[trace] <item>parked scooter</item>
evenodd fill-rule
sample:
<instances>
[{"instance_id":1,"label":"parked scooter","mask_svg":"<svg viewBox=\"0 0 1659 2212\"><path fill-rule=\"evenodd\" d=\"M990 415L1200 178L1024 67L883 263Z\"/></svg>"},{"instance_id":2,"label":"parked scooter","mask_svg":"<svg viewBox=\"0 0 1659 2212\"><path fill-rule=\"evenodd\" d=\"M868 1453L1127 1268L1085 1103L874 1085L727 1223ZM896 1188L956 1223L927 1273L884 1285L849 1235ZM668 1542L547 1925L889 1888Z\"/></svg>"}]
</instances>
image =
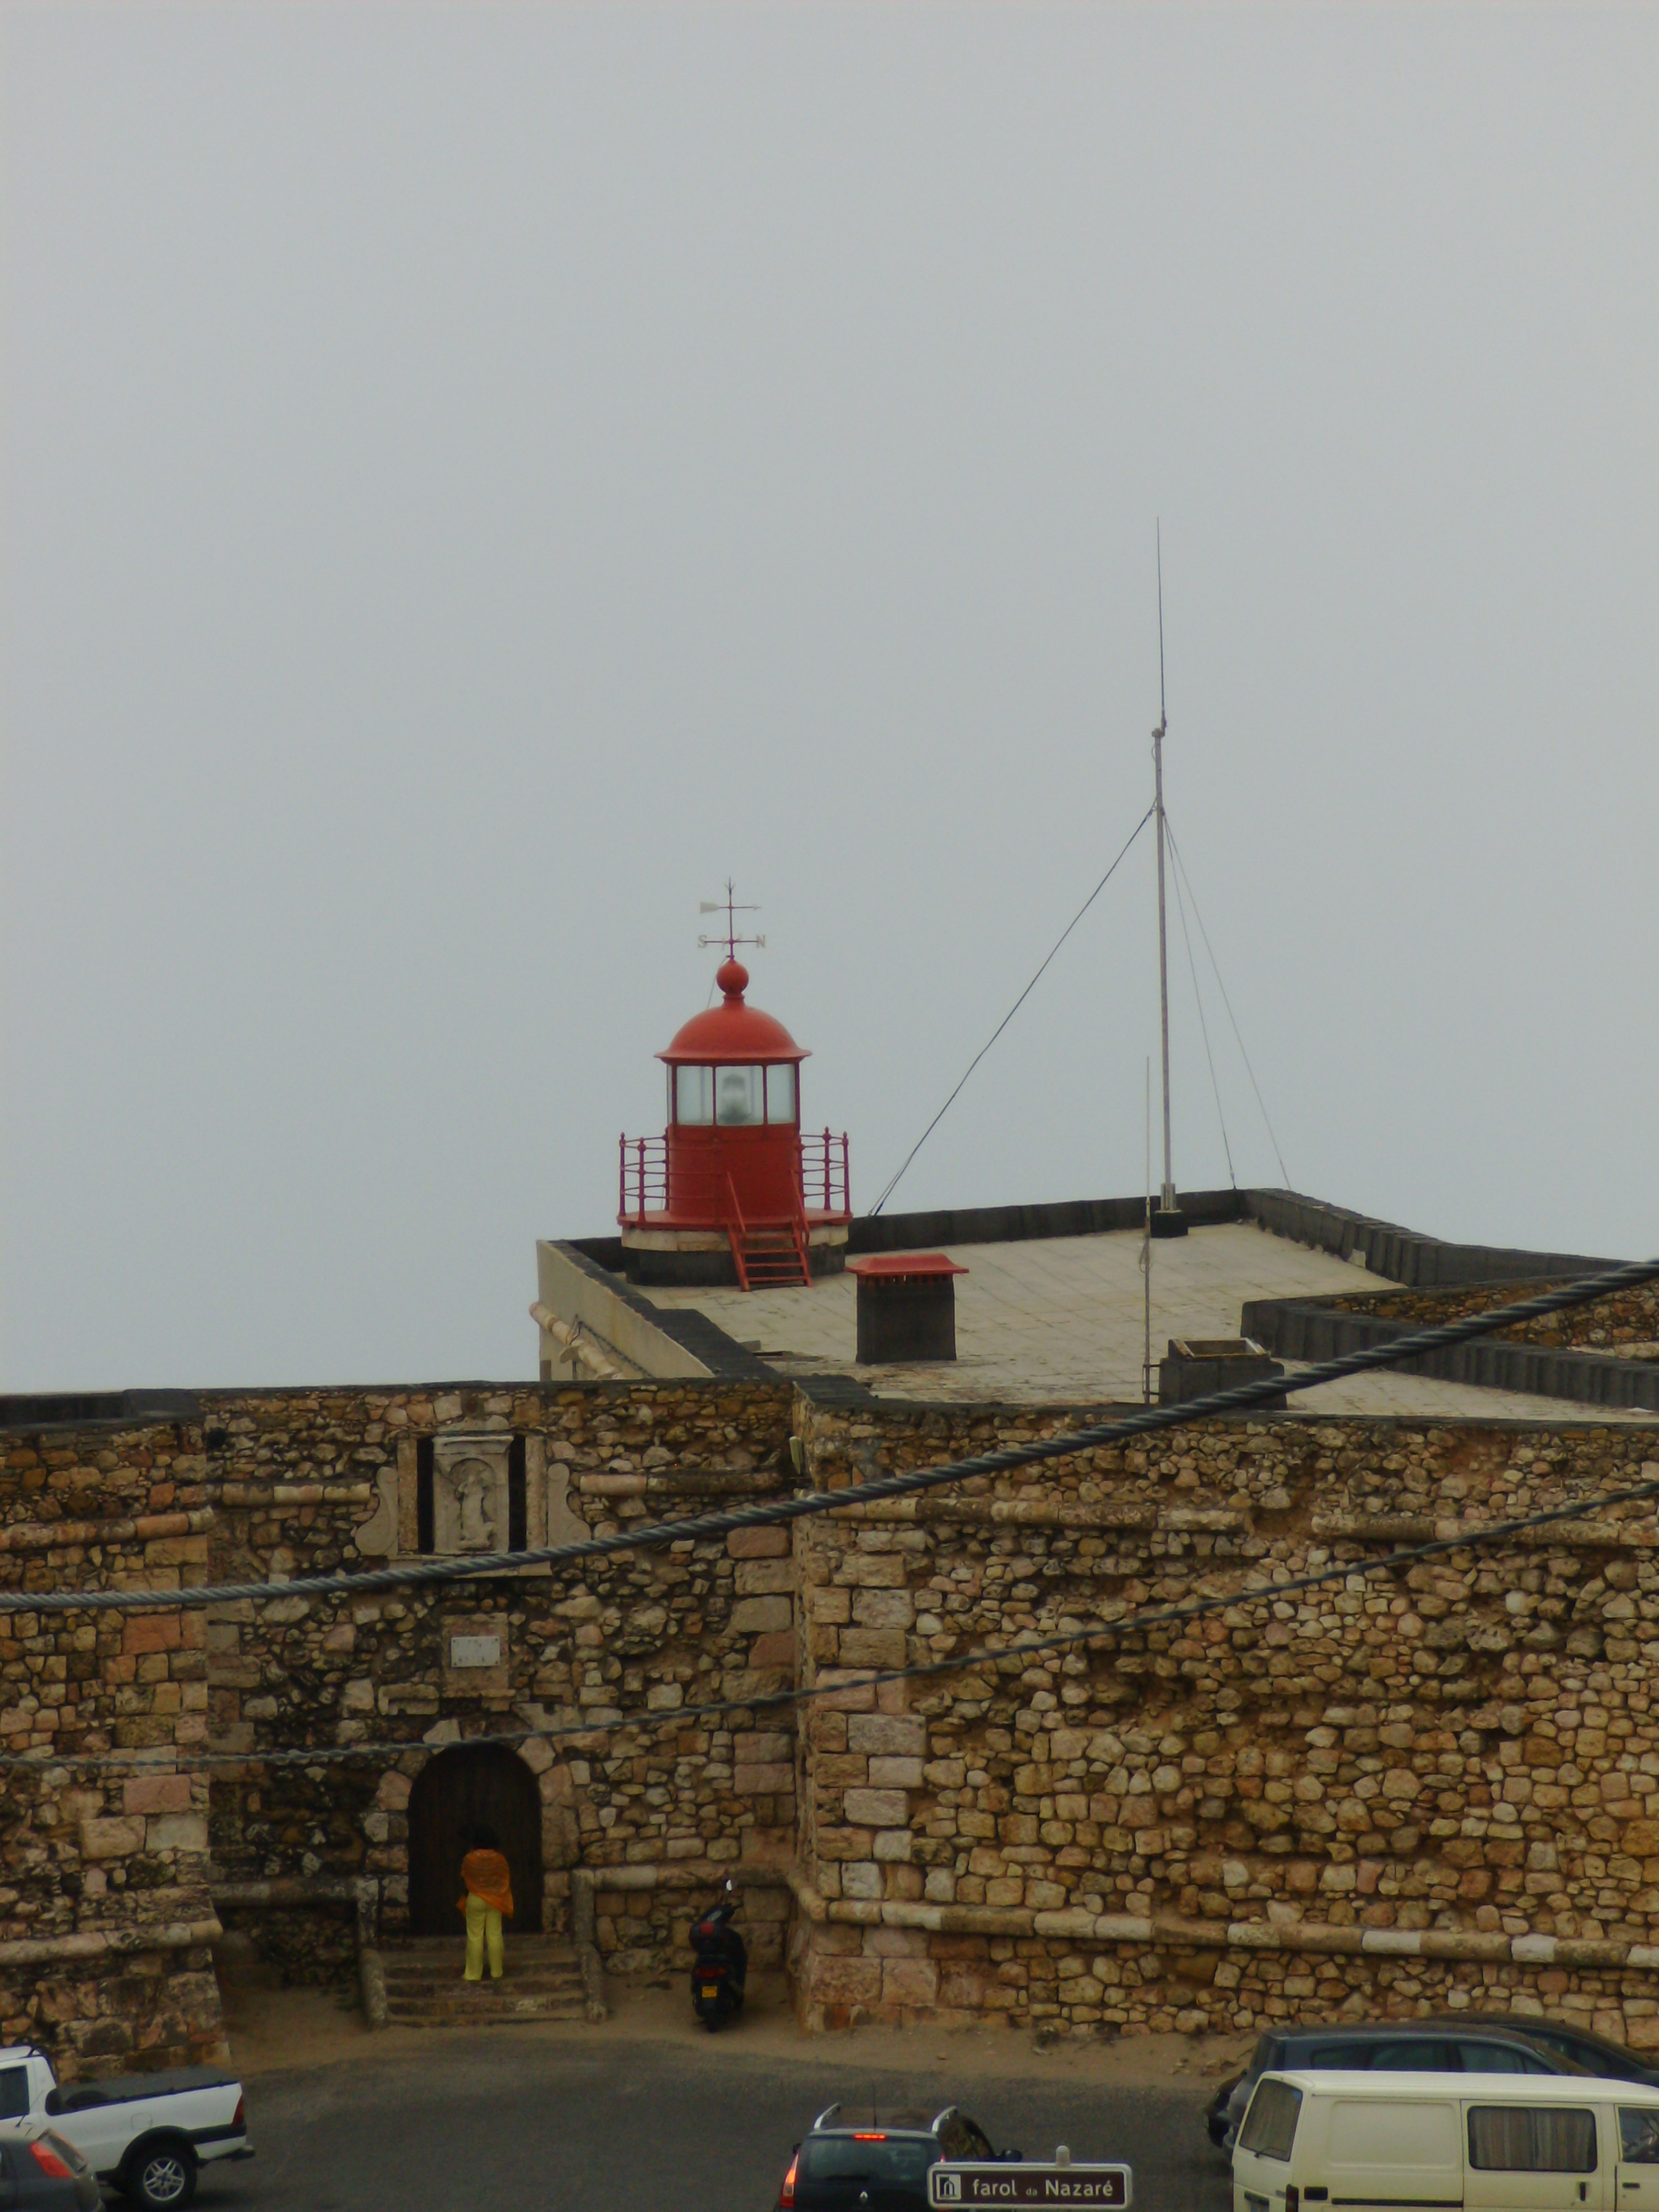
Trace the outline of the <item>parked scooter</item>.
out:
<instances>
[{"instance_id":1,"label":"parked scooter","mask_svg":"<svg viewBox=\"0 0 1659 2212\"><path fill-rule=\"evenodd\" d=\"M710 2033L716 2032L723 2021L739 2014L744 2005L747 1961L746 1947L732 1924L738 1908L738 1898L729 1877L724 1883L720 1900L695 1923L690 1934L694 1956L691 1974L691 1990L696 2016Z\"/></svg>"}]
</instances>

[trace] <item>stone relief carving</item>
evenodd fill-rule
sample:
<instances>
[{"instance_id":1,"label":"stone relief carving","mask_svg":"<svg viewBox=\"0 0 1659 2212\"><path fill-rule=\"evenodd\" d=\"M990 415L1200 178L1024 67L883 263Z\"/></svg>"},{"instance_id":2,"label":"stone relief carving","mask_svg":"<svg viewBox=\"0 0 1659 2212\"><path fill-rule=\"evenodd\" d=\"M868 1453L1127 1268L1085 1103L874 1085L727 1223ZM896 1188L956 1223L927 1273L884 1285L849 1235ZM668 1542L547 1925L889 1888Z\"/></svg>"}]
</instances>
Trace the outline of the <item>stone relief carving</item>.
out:
<instances>
[{"instance_id":1,"label":"stone relief carving","mask_svg":"<svg viewBox=\"0 0 1659 2212\"><path fill-rule=\"evenodd\" d=\"M398 1471L386 1468L377 1477L378 1501L374 1513L356 1530L357 1550L365 1557L378 1558L389 1557L397 1552L399 1525L399 1492Z\"/></svg>"},{"instance_id":2,"label":"stone relief carving","mask_svg":"<svg viewBox=\"0 0 1659 2212\"><path fill-rule=\"evenodd\" d=\"M454 1505L459 1517L456 1531L456 1547L462 1551L485 1551L494 1548L498 1541L495 1519L491 1510L494 1502L491 1471L483 1460L470 1458L460 1462L450 1474Z\"/></svg>"},{"instance_id":3,"label":"stone relief carving","mask_svg":"<svg viewBox=\"0 0 1659 2212\"><path fill-rule=\"evenodd\" d=\"M507 1431L457 1427L438 1431L433 1439L433 1547L435 1554L481 1554L505 1550L509 1536L509 1469L513 1437ZM567 1459L557 1457L544 1435L533 1431L524 1435L526 1544L531 1548L586 1540L592 1533L589 1523L573 1506L574 1473ZM418 1441L407 1431L398 1441L396 1473L387 1469L379 1477L380 1505L358 1532L358 1550L367 1557L394 1557L418 1551ZM518 1571L546 1573L548 1569L526 1568Z\"/></svg>"},{"instance_id":4,"label":"stone relief carving","mask_svg":"<svg viewBox=\"0 0 1659 2212\"><path fill-rule=\"evenodd\" d=\"M505 1432L440 1431L434 1443L433 1518L434 1550L440 1553L484 1553L505 1550L508 1538L508 1473L510 1438Z\"/></svg>"},{"instance_id":5,"label":"stone relief carving","mask_svg":"<svg viewBox=\"0 0 1659 2212\"><path fill-rule=\"evenodd\" d=\"M546 1476L546 1541L550 1546L585 1540L592 1534L588 1522L580 1517L569 1504L571 1471L568 1465L556 1460L549 1462Z\"/></svg>"}]
</instances>

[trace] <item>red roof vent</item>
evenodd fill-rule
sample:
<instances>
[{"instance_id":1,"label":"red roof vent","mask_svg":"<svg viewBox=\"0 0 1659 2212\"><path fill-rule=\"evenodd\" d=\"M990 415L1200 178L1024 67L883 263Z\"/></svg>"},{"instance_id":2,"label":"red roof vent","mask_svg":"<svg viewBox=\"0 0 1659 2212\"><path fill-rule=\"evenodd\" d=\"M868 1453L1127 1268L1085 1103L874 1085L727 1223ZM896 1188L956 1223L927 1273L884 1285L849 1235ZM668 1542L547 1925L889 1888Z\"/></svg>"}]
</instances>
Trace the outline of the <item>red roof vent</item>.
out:
<instances>
[{"instance_id":1,"label":"red roof vent","mask_svg":"<svg viewBox=\"0 0 1659 2212\"><path fill-rule=\"evenodd\" d=\"M894 1280L931 1279L965 1273L970 1271L940 1252L883 1254L850 1262L846 1271L862 1279Z\"/></svg>"},{"instance_id":2,"label":"red roof vent","mask_svg":"<svg viewBox=\"0 0 1659 2212\"><path fill-rule=\"evenodd\" d=\"M857 1362L861 1364L956 1359L954 1278L969 1271L942 1252L884 1253L851 1262L848 1270L857 1278Z\"/></svg>"}]
</instances>

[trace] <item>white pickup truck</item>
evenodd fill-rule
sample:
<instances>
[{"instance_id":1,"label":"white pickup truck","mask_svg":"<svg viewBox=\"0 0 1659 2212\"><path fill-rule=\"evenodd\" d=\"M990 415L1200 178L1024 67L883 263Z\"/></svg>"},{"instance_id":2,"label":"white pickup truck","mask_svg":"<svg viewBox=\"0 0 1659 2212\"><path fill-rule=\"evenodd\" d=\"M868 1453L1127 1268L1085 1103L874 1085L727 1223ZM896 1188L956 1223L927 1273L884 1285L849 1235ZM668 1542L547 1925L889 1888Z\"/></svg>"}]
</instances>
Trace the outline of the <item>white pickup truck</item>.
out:
<instances>
[{"instance_id":1,"label":"white pickup truck","mask_svg":"<svg viewBox=\"0 0 1659 2212\"><path fill-rule=\"evenodd\" d=\"M241 2085L231 2075L210 2068L131 2075L59 2086L49 2058L32 2045L0 2049L0 2119L44 2118L82 2154L99 2179L120 2189L143 2212L179 2212L195 2194L198 2164L210 2160L251 2158Z\"/></svg>"}]
</instances>

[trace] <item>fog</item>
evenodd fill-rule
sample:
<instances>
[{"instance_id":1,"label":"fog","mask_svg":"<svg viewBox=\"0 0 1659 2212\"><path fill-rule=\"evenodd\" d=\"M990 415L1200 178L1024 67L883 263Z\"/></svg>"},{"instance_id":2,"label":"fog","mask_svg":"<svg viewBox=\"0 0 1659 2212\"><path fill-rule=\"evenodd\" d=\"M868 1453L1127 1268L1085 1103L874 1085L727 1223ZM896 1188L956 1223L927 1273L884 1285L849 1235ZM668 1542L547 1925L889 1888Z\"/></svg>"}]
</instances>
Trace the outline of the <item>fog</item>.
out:
<instances>
[{"instance_id":1,"label":"fog","mask_svg":"<svg viewBox=\"0 0 1659 2212\"><path fill-rule=\"evenodd\" d=\"M11 7L0 15L0 1388L20 1389L533 1375L534 1239L612 1229L618 1134L661 1131L661 1047L712 988L698 907L731 879L761 910L751 995L806 1044L805 1120L850 1133L855 1202L872 1200L1146 811L1159 688L1155 532L1162 526L1170 819L1289 1176L1298 1189L1440 1235L1622 1255L1659 1250L1659 19L1651 9L832 7ZM1145 833L897 1187L891 1208L1137 1193L1158 1008L1152 843ZM1177 913L1170 907L1175 1180L1190 1189L1230 1176ZM1282 1175L1193 924L1233 1173L1242 1186Z\"/></svg>"}]
</instances>

